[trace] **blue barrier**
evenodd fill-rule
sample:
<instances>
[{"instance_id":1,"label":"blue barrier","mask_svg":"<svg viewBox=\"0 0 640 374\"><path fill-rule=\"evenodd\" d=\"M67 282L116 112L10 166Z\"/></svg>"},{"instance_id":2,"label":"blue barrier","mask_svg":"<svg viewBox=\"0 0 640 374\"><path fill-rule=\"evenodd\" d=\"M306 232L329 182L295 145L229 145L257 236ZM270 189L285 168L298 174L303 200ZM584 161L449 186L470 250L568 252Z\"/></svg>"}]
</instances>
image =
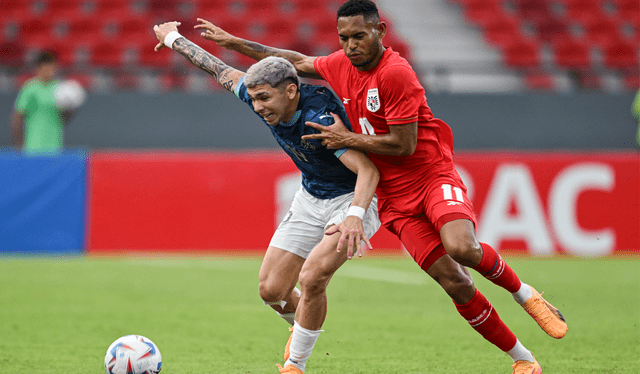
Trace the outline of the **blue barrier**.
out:
<instances>
[{"instance_id":1,"label":"blue barrier","mask_svg":"<svg viewBox=\"0 0 640 374\"><path fill-rule=\"evenodd\" d=\"M0 254L82 254L85 246L85 221L87 166L87 157L85 151L68 151L54 155L28 155L14 151L0 151Z\"/></svg>"}]
</instances>

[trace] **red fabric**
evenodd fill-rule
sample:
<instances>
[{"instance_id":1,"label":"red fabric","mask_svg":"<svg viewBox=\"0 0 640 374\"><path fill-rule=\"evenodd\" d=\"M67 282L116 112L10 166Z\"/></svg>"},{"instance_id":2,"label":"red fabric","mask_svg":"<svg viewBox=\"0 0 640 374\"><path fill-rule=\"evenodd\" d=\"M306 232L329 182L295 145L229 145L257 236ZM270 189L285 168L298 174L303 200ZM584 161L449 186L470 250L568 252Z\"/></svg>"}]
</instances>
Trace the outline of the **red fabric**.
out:
<instances>
[{"instance_id":1,"label":"red fabric","mask_svg":"<svg viewBox=\"0 0 640 374\"><path fill-rule=\"evenodd\" d=\"M476 226L476 220L471 201L466 197L466 188L457 174L442 176L411 190L411 194L390 197L379 202L379 209L381 221L389 231L398 235L406 249L415 261L425 270L445 252L443 248L439 231L445 223L458 219L468 219ZM432 258L431 253L439 246L442 253Z\"/></svg>"},{"instance_id":2,"label":"red fabric","mask_svg":"<svg viewBox=\"0 0 640 374\"><path fill-rule=\"evenodd\" d=\"M458 311L476 331L482 335L487 340L502 350L506 352L512 349L515 345L517 341L516 337L500 318L498 314L487 299L476 289L476 294L469 303L462 305L455 304Z\"/></svg>"},{"instance_id":3,"label":"red fabric","mask_svg":"<svg viewBox=\"0 0 640 374\"><path fill-rule=\"evenodd\" d=\"M315 69L328 83L345 104L345 108L355 132L369 134L373 131L377 135L389 133L389 126L418 122L418 142L415 152L410 156L389 156L370 153L368 155L380 171L381 177L377 191L379 199L405 194L430 176L451 172L454 168L452 159L453 139L451 130L445 122L435 118L427 104L424 90L409 63L391 48L387 47L379 64L373 70L360 72L351 63L342 50L336 52L330 55L316 58L314 65Z\"/></svg>"},{"instance_id":4,"label":"red fabric","mask_svg":"<svg viewBox=\"0 0 640 374\"><path fill-rule=\"evenodd\" d=\"M483 250L483 256L479 265L473 269L477 271L487 279L499 286L504 288L513 294L521 288L521 282L516 274L497 252L489 245L485 243L480 243Z\"/></svg>"}]
</instances>

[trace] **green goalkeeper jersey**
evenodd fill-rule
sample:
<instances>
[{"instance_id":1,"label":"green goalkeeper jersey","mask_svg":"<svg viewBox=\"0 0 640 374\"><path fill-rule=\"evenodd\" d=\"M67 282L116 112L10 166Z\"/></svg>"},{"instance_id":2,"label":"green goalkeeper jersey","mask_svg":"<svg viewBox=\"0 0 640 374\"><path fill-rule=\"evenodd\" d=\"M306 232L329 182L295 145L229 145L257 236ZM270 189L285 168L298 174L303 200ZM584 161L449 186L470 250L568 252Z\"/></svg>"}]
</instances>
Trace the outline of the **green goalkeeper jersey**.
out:
<instances>
[{"instance_id":1,"label":"green goalkeeper jersey","mask_svg":"<svg viewBox=\"0 0 640 374\"><path fill-rule=\"evenodd\" d=\"M55 103L54 91L58 83L57 81L46 82L36 79L32 79L23 86L18 95L15 106L16 111L23 115L24 119L24 141L23 146L25 151L30 152L56 152L61 150L63 146L63 122L60 111Z\"/></svg>"}]
</instances>

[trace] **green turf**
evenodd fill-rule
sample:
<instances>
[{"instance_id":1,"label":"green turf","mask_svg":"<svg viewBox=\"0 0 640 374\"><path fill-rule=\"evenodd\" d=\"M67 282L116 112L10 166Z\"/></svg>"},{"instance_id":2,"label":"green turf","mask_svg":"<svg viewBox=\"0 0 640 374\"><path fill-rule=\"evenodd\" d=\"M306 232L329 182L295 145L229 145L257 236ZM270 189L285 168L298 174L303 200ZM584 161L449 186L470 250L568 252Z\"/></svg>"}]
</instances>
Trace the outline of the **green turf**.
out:
<instances>
[{"instance_id":1,"label":"green turf","mask_svg":"<svg viewBox=\"0 0 640 374\"><path fill-rule=\"evenodd\" d=\"M105 351L113 340L125 334L143 334L158 344L163 356L163 373L277 373L274 363L281 363L283 346L288 336L287 325L262 303L257 293L258 259L174 259L18 258L0 257L0 373L102 373ZM324 330L307 365L307 374L336 373L447 373L511 373L510 358L482 339L458 314L444 292L408 259L363 258L347 263L333 279L328 292L329 308ZM532 259L510 258L509 262L523 280L546 292L545 297L563 311L571 328L563 340L548 338L505 291L474 275L478 286L526 347L533 351L546 373L640 373L640 259Z\"/></svg>"}]
</instances>

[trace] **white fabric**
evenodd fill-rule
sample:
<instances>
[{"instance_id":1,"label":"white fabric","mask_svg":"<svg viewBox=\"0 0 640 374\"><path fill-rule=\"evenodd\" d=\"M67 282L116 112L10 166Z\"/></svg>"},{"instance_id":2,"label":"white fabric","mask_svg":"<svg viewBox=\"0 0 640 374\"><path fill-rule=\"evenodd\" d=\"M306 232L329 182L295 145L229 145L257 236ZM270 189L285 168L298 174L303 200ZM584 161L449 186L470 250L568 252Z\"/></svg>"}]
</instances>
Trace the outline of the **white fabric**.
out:
<instances>
[{"instance_id":1,"label":"white fabric","mask_svg":"<svg viewBox=\"0 0 640 374\"><path fill-rule=\"evenodd\" d=\"M306 259L312 250L322 239L325 231L329 226L341 223L347 217L347 213L354 196L354 192L331 199L319 199L313 196L301 187L296 193L290 209L274 234L269 245L295 254ZM381 224L378 217L377 198L374 197L363 219L363 225L366 237L371 238L377 231Z\"/></svg>"},{"instance_id":2,"label":"white fabric","mask_svg":"<svg viewBox=\"0 0 640 374\"><path fill-rule=\"evenodd\" d=\"M307 361L322 330L309 330L302 327L296 323L294 323L294 327L290 349L290 356L284 366L293 365L304 372Z\"/></svg>"},{"instance_id":3,"label":"white fabric","mask_svg":"<svg viewBox=\"0 0 640 374\"><path fill-rule=\"evenodd\" d=\"M528 285L523 282L521 282L521 286L519 290L515 293L511 293L514 299L518 304L522 304L524 303L533 296L533 292L531 288L532 287Z\"/></svg>"},{"instance_id":4,"label":"white fabric","mask_svg":"<svg viewBox=\"0 0 640 374\"><path fill-rule=\"evenodd\" d=\"M507 353L512 359L514 363L517 361L525 361L534 362L534 358L531 352L522 345L518 339L516 345L510 350Z\"/></svg>"},{"instance_id":5,"label":"white fabric","mask_svg":"<svg viewBox=\"0 0 640 374\"><path fill-rule=\"evenodd\" d=\"M172 32L168 33L164 40L164 43L167 47L172 48L174 42L179 38L184 37L177 31L170 31Z\"/></svg>"}]
</instances>

